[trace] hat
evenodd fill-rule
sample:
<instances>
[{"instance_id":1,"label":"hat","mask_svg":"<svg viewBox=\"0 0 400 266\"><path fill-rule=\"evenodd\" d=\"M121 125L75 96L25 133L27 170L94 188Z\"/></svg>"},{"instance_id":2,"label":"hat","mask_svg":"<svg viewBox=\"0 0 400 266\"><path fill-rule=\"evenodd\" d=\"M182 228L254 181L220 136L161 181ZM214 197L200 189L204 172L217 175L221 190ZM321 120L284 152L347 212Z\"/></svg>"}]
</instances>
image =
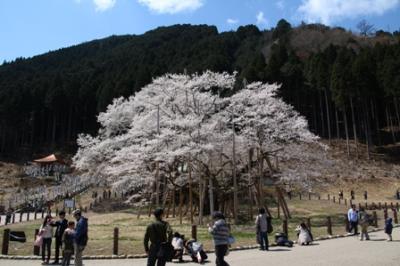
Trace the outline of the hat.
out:
<instances>
[{"instance_id":1,"label":"hat","mask_svg":"<svg viewBox=\"0 0 400 266\"><path fill-rule=\"evenodd\" d=\"M72 213L74 216L77 215L81 215L81 210L79 209L77 209L72 212Z\"/></svg>"}]
</instances>

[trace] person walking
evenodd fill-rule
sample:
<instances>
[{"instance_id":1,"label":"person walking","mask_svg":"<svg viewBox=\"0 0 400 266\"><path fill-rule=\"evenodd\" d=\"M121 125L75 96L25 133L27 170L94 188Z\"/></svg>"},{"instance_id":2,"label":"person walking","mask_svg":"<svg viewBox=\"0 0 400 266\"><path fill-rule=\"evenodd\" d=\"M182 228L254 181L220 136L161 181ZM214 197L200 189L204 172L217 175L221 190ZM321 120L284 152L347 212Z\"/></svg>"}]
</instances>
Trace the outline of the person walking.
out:
<instances>
[{"instance_id":1,"label":"person walking","mask_svg":"<svg viewBox=\"0 0 400 266\"><path fill-rule=\"evenodd\" d=\"M213 213L214 224L210 224L208 229L210 233L213 237L213 240L215 248L216 258L216 266L229 266L229 264L223 259L228 251L229 240L230 234L230 230L225 220L224 215L218 211Z\"/></svg>"},{"instance_id":2,"label":"person walking","mask_svg":"<svg viewBox=\"0 0 400 266\"><path fill-rule=\"evenodd\" d=\"M350 209L348 211L348 215L347 213L349 224L349 235L354 229L354 235L357 235L358 233L358 215L357 211L355 207L355 205L352 205Z\"/></svg>"},{"instance_id":3,"label":"person walking","mask_svg":"<svg viewBox=\"0 0 400 266\"><path fill-rule=\"evenodd\" d=\"M388 241L392 241L392 233L393 229L392 218L387 218L385 222L385 229L384 227L385 232L388 236L387 242Z\"/></svg>"},{"instance_id":4,"label":"person walking","mask_svg":"<svg viewBox=\"0 0 400 266\"><path fill-rule=\"evenodd\" d=\"M65 211L60 211L59 216L59 220L50 224L52 227L56 227L56 231L54 236L55 238L55 261L51 264L59 264L59 257L60 249L62 246L62 239L64 231L67 229L68 225L68 221L69 220L65 219L66 214Z\"/></svg>"},{"instance_id":5,"label":"person walking","mask_svg":"<svg viewBox=\"0 0 400 266\"><path fill-rule=\"evenodd\" d=\"M256 232L258 241L260 245L260 250L267 250L267 252L269 248L268 235L268 221L265 208L259 208L259 213L256 218L255 225L256 223Z\"/></svg>"},{"instance_id":6,"label":"person walking","mask_svg":"<svg viewBox=\"0 0 400 266\"><path fill-rule=\"evenodd\" d=\"M63 255L62 266L69 266L72 255L74 252L74 236L75 232L74 228L75 226L75 222L73 221L69 221L68 223L68 227L64 232L62 237L63 249Z\"/></svg>"},{"instance_id":7,"label":"person walking","mask_svg":"<svg viewBox=\"0 0 400 266\"><path fill-rule=\"evenodd\" d=\"M370 224L370 215L366 212L365 212L364 208L360 208L359 212L358 213L358 220L360 224L361 228L360 242L361 241L363 241L365 236L365 240L370 240L368 232L368 228Z\"/></svg>"},{"instance_id":8,"label":"person walking","mask_svg":"<svg viewBox=\"0 0 400 266\"><path fill-rule=\"evenodd\" d=\"M88 219L82 215L81 211L78 209L73 212L73 215L77 222L76 225L74 237L74 250L75 262L75 266L81 266L83 265L82 260L82 254L87 244L88 240Z\"/></svg>"},{"instance_id":9,"label":"person walking","mask_svg":"<svg viewBox=\"0 0 400 266\"><path fill-rule=\"evenodd\" d=\"M39 233L43 240L41 250L42 248L42 265L46 265L49 264L51 253L51 247L53 232L53 228L51 227L52 219L51 215L47 215L44 220L40 228ZM47 258L46 255L46 251L47 253Z\"/></svg>"},{"instance_id":10,"label":"person walking","mask_svg":"<svg viewBox=\"0 0 400 266\"><path fill-rule=\"evenodd\" d=\"M165 258L165 254L160 254L166 252L162 250L162 243L171 243L172 239L172 230L168 222L164 221L163 222L164 210L158 207L153 213L155 217L155 221L148 225L146 231L144 238L144 247L145 251L148 256L147 266L155 266L157 261L157 266L165 266L167 259ZM149 246L149 242L151 243Z\"/></svg>"}]
</instances>

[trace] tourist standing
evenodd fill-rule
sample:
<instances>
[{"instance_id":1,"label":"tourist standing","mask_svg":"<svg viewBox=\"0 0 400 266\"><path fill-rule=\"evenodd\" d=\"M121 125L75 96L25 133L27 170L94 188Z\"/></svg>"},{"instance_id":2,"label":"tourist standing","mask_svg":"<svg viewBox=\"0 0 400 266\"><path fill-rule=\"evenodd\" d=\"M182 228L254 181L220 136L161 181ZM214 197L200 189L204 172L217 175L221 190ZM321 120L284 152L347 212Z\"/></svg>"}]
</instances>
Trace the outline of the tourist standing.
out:
<instances>
[{"instance_id":1,"label":"tourist standing","mask_svg":"<svg viewBox=\"0 0 400 266\"><path fill-rule=\"evenodd\" d=\"M74 228L75 226L75 222L71 221L68 222L68 227L64 232L62 237L63 249L63 255L62 266L69 266L72 255L74 252L74 236L75 232Z\"/></svg>"},{"instance_id":2,"label":"tourist standing","mask_svg":"<svg viewBox=\"0 0 400 266\"><path fill-rule=\"evenodd\" d=\"M82 212L78 209L73 212L73 215L77 222L75 230L74 239L74 248L75 262L75 266L82 266L82 254L87 244L88 240L88 219L82 216Z\"/></svg>"},{"instance_id":3,"label":"tourist standing","mask_svg":"<svg viewBox=\"0 0 400 266\"><path fill-rule=\"evenodd\" d=\"M155 266L157 261L157 266L165 266L167 259L165 256L165 250L161 251L163 243L171 243L172 239L172 230L168 222L164 221L163 222L164 210L159 208L154 211L155 221L147 226L147 227L144 239L144 247L146 252L148 256L147 266ZM151 243L149 247L149 242Z\"/></svg>"},{"instance_id":4,"label":"tourist standing","mask_svg":"<svg viewBox=\"0 0 400 266\"><path fill-rule=\"evenodd\" d=\"M43 223L40 228L39 233L43 240L42 245L42 264L44 265L49 264L51 253L51 247L53 232L53 228L51 227L52 219L51 215L47 215L44 220ZM46 251L47 253L47 258L46 255Z\"/></svg>"},{"instance_id":5,"label":"tourist standing","mask_svg":"<svg viewBox=\"0 0 400 266\"><path fill-rule=\"evenodd\" d=\"M257 215L255 223L256 225L256 230L257 238L259 241L260 246L260 250L267 250L267 252L269 248L268 235L268 221L265 208L261 208L260 207L258 217Z\"/></svg>"},{"instance_id":6,"label":"tourist standing","mask_svg":"<svg viewBox=\"0 0 400 266\"><path fill-rule=\"evenodd\" d=\"M59 216L59 220L50 224L52 227L56 227L55 238L55 262L54 260L53 264L58 264L59 262L59 257L60 249L62 246L62 237L65 230L67 229L68 225L68 221L69 220L65 219L66 214L65 211L60 211Z\"/></svg>"},{"instance_id":7,"label":"tourist standing","mask_svg":"<svg viewBox=\"0 0 400 266\"><path fill-rule=\"evenodd\" d=\"M360 208L360 210L358 214L358 219L361 227L361 231L360 240L363 241L365 236L365 240L370 240L368 233L368 228L370 224L370 219L371 221L369 214L366 212L365 212L364 208Z\"/></svg>"},{"instance_id":8,"label":"tourist standing","mask_svg":"<svg viewBox=\"0 0 400 266\"><path fill-rule=\"evenodd\" d=\"M225 219L224 215L220 212L216 211L218 212L214 212L213 216L214 224L209 224L209 231L212 235L215 248L216 258L216 265L219 266L229 266L229 265L224 259L225 256L228 250L229 240L230 234L230 230L225 220Z\"/></svg>"},{"instance_id":9,"label":"tourist standing","mask_svg":"<svg viewBox=\"0 0 400 266\"><path fill-rule=\"evenodd\" d=\"M350 235L353 229L354 231L354 235L357 235L358 233L358 214L356 210L355 205L351 205L353 206L348 210L348 214L347 214L350 227L349 229L349 233Z\"/></svg>"}]
</instances>

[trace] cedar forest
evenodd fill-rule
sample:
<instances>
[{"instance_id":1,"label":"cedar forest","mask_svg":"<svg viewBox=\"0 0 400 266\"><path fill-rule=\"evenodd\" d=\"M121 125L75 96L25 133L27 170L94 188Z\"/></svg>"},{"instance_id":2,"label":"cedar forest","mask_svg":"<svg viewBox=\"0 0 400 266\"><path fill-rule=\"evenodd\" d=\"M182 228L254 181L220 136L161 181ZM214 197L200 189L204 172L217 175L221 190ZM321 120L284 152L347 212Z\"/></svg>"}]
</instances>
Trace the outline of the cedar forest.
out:
<instances>
[{"instance_id":1,"label":"cedar forest","mask_svg":"<svg viewBox=\"0 0 400 266\"><path fill-rule=\"evenodd\" d=\"M273 29L261 31L255 26L241 26L235 31L218 33L217 27L204 25L179 25L158 28L141 35L113 36L54 51L27 59L19 58L11 62L4 62L0 67L0 157L11 159L22 159L56 150L73 153L77 150L76 138L80 132L94 134L98 131L97 114L106 110L114 98L132 96L153 79L166 73L201 73L207 70L218 72L238 72L233 94L242 88L244 79L248 82L258 81L283 84L278 94L307 119L312 132L326 139L340 138L367 143L367 154L377 146L396 142L399 138L400 116L399 104L400 88L400 35L398 31L391 33L380 30L372 33L371 28L365 21L359 24L360 34L355 34L342 28L332 28L319 24L304 24L294 27L282 19Z\"/></svg>"}]
</instances>

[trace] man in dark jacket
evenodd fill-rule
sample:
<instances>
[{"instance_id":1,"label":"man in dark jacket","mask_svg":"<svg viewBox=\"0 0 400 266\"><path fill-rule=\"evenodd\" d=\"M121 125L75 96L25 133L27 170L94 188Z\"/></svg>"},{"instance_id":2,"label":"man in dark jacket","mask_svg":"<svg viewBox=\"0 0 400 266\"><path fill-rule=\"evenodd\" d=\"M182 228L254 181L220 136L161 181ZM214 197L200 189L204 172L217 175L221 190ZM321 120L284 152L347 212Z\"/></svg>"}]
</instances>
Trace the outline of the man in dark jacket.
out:
<instances>
[{"instance_id":1,"label":"man in dark jacket","mask_svg":"<svg viewBox=\"0 0 400 266\"><path fill-rule=\"evenodd\" d=\"M75 240L74 244L75 262L75 266L82 266L82 254L87 244L88 238L88 219L82 216L81 211L78 209L73 212L73 215L77 222L75 230L74 240Z\"/></svg>"},{"instance_id":2,"label":"man in dark jacket","mask_svg":"<svg viewBox=\"0 0 400 266\"><path fill-rule=\"evenodd\" d=\"M56 231L54 236L55 238L55 262L54 260L53 264L59 264L59 255L60 249L62 245L62 237L64 232L68 226L68 220L64 218L66 214L65 211L60 211L59 216L60 219L57 221L50 224L52 227L56 227Z\"/></svg>"},{"instance_id":3,"label":"man in dark jacket","mask_svg":"<svg viewBox=\"0 0 400 266\"><path fill-rule=\"evenodd\" d=\"M166 260L163 256L158 256L160 251L161 245L162 243L167 242L171 243L172 239L172 230L168 222L162 221L164 213L163 209L158 208L154 211L154 215L156 220L147 227L144 239L144 246L145 250L148 255L148 259L147 266L155 266L157 260L157 266L166 266ZM149 240L151 244L149 248Z\"/></svg>"}]
</instances>

